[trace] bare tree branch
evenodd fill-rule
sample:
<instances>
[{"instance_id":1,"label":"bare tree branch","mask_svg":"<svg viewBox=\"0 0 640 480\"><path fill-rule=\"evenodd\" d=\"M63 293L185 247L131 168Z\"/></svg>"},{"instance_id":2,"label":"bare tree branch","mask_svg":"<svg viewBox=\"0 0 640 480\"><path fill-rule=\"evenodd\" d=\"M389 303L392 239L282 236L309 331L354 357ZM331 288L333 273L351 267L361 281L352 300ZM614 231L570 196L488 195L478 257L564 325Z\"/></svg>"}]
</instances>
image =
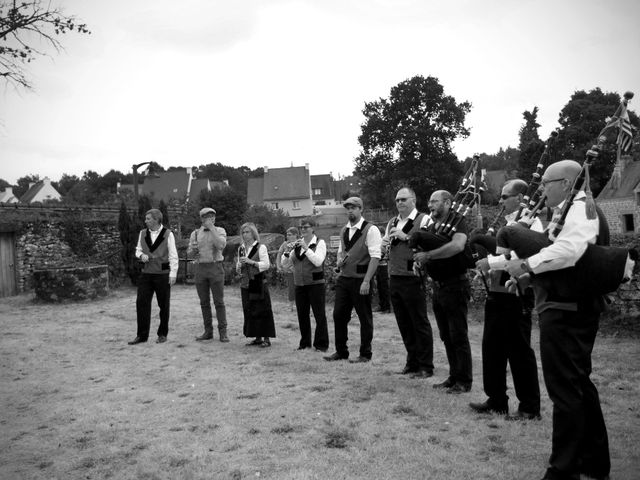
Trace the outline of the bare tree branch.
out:
<instances>
[{"instance_id":1,"label":"bare tree branch","mask_svg":"<svg viewBox=\"0 0 640 480\"><path fill-rule=\"evenodd\" d=\"M35 40L43 40L58 52L64 49L62 44L55 36L74 31L78 33L91 34L86 24L78 22L74 16L66 16L60 8L51 8L51 4L42 0L19 1L15 0L0 0L0 76L9 84L31 90L32 85L24 70L26 65L40 56L48 56L47 53L31 46Z\"/></svg>"}]
</instances>

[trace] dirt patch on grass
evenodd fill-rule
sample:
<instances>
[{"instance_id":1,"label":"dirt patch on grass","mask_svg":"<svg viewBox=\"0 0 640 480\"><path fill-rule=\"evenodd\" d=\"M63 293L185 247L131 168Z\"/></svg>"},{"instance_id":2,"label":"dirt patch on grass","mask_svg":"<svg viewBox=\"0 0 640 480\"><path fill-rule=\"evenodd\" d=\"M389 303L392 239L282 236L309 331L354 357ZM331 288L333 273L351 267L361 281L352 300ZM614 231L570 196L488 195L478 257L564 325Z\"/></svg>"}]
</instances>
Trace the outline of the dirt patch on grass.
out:
<instances>
[{"instance_id":1,"label":"dirt patch on grass","mask_svg":"<svg viewBox=\"0 0 640 480\"><path fill-rule=\"evenodd\" d=\"M376 315L372 363L323 362L323 353L310 350L297 351L299 336L295 315L279 295L273 295L278 336L269 350L246 346L242 331L242 313L237 288L225 290L231 343L193 341L202 331L200 310L194 286L177 286L172 291L172 312L168 342L128 346L126 342L135 336L135 289L123 288L96 302L58 305L36 304L26 295L0 300L0 321L3 332L0 342L0 429L0 478L229 479L265 478L272 479L402 479L537 478L543 474L550 449L551 406L543 386L542 420L538 422L508 422L498 416L479 416L470 411L468 402L483 400L480 355L482 324L477 316L469 322L475 374L472 394L449 396L431 388L447 375L446 357L434 323L436 376L429 380L415 380L396 374L405 363L405 353L393 314ZM599 337L594 352L594 380L598 385L609 432L612 456L612 479L637 479L640 414L640 347L637 341L620 335ZM358 321L352 320L349 332L351 350L357 352L359 338ZM510 382L511 410L518 408ZM157 311L154 306L152 331L157 328ZM538 331L534 329L536 352Z\"/></svg>"}]
</instances>

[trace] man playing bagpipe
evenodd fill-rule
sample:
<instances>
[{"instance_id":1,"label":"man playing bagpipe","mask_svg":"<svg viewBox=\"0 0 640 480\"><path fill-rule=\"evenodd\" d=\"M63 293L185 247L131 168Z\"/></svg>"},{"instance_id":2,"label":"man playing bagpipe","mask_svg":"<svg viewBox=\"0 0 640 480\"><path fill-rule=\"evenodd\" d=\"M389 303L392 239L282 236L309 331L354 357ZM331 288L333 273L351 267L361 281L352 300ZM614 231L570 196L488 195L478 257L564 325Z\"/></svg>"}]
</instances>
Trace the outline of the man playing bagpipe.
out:
<instances>
[{"instance_id":1,"label":"man playing bagpipe","mask_svg":"<svg viewBox=\"0 0 640 480\"><path fill-rule=\"evenodd\" d=\"M551 242L537 253L506 261L503 267L522 284L528 277L533 280L536 308L539 316L541 360L545 384L553 405L553 422L552 449L548 467L544 479L554 480L577 479L583 474L596 479L609 478L610 462L607 432L596 387L591 380L591 355L604 302L602 295L569 294L575 287L575 265L600 236L608 235L604 218L599 219L592 208L582 185L575 181L583 172L583 166L572 160L563 160L548 166L542 177L542 184L547 206L554 209L554 217L545 232ZM617 266L626 264L618 249L611 247L612 259L604 268L611 275L617 276L622 270ZM609 279L601 278L595 282L607 283ZM588 185L588 165L584 184ZM549 281L550 272L554 272L553 281Z\"/></svg>"},{"instance_id":2,"label":"man playing bagpipe","mask_svg":"<svg viewBox=\"0 0 640 480\"><path fill-rule=\"evenodd\" d=\"M478 260L476 264L486 280L487 294L484 311L484 320L482 344L482 367L484 392L488 397L486 401L470 403L470 408L479 413L491 413L508 414L507 377L507 364L509 364L513 380L516 395L519 401L517 413L507 418L528 420L540 418L540 393L536 358L531 343L533 292L529 289L518 294L509 291L505 285L510 276L503 270L489 268L489 257ZM500 200L507 223L512 221L528 189L527 183L519 178L506 182L502 189ZM491 252L495 254L495 237L487 235L470 236L472 251L478 244ZM543 229L539 220L535 224L539 232Z\"/></svg>"},{"instance_id":3,"label":"man playing bagpipe","mask_svg":"<svg viewBox=\"0 0 640 480\"><path fill-rule=\"evenodd\" d=\"M470 392L472 383L472 362L467 323L468 302L470 297L470 285L466 273L469 264L465 254L467 246L467 233L464 217L457 218L455 230L449 230L450 238L440 241L443 222L449 217L453 198L449 191L439 190L432 194L429 201L432 222L426 226L426 230L413 234L408 246L423 249L413 255L414 262L424 267L433 281L433 295L432 304L441 339L444 344L449 365L449 377L444 381L434 385L434 388L445 388L448 393ZM440 245L435 248L426 245L433 240Z\"/></svg>"}]
</instances>

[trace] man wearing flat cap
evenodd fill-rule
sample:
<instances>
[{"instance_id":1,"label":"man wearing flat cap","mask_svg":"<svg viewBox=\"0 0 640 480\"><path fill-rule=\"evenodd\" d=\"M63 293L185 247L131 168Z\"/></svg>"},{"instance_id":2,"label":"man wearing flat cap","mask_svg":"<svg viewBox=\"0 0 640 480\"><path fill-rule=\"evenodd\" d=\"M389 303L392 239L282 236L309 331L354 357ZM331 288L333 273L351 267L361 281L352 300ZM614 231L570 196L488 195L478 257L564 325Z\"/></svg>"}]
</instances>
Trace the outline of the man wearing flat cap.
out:
<instances>
[{"instance_id":1,"label":"man wearing flat cap","mask_svg":"<svg viewBox=\"0 0 640 480\"><path fill-rule=\"evenodd\" d=\"M339 272L335 288L335 303L333 315L334 320L336 352L330 356L324 357L328 361L332 361L348 359L349 353L347 344L348 336L348 326L351 316L351 312L355 308L360 324L360 355L351 363L362 363L370 361L372 354L371 346L373 335L373 318L371 304L371 281L376 272L381 255L381 235L378 228L362 218L363 203L359 197L350 197L343 204L347 211L349 221L341 232L337 258L337 265Z\"/></svg>"},{"instance_id":2,"label":"man wearing flat cap","mask_svg":"<svg viewBox=\"0 0 640 480\"><path fill-rule=\"evenodd\" d=\"M204 327L204 333L196 338L197 341L209 340L213 339L213 318L210 300L212 295L218 323L219 339L222 342L228 342L226 312L224 301L224 281L225 277L223 265L223 251L226 245L226 232L223 228L215 226L216 211L212 208L206 207L200 210L201 227L193 232L190 237L187 254L195 256L195 283L200 302Z\"/></svg>"}]
</instances>

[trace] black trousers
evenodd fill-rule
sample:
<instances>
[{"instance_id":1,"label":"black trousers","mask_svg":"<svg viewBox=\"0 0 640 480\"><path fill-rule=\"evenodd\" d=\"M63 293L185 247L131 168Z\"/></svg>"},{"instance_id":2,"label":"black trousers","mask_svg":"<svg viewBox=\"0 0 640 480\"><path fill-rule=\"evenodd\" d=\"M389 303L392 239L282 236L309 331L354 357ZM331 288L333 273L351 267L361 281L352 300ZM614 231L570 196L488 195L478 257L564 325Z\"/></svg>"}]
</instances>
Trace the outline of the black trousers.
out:
<instances>
[{"instance_id":1,"label":"black trousers","mask_svg":"<svg viewBox=\"0 0 640 480\"><path fill-rule=\"evenodd\" d=\"M535 353L531 346L531 308L523 308L523 301L528 303L531 299L527 297L521 298L513 294L497 292L489 292L485 305L484 325L482 343L482 365L484 390L491 404L498 408L508 408L507 381L507 362L510 366L516 395L519 401L519 411L535 414L540 414L540 393Z\"/></svg>"},{"instance_id":2,"label":"black trousers","mask_svg":"<svg viewBox=\"0 0 640 480\"><path fill-rule=\"evenodd\" d=\"M549 462L553 473L558 478L577 478L579 473L598 478L607 476L610 471L610 459L607 433L597 390L590 378L592 369L591 356L599 324L599 312L593 309L579 308L577 312L549 309L539 314L541 360L546 388L553 405L553 418L552 450Z\"/></svg>"},{"instance_id":3,"label":"black trousers","mask_svg":"<svg viewBox=\"0 0 640 480\"><path fill-rule=\"evenodd\" d=\"M151 304L154 292L159 309L160 323L157 332L157 336L167 336L170 312L170 287L168 274L149 274L143 273L138 277L136 306L137 320L137 336L144 340L148 339L150 329L151 311Z\"/></svg>"},{"instance_id":4,"label":"black trousers","mask_svg":"<svg viewBox=\"0 0 640 480\"><path fill-rule=\"evenodd\" d=\"M313 346L320 350L326 350L329 346L328 328L325 310L325 283L300 286L295 286L295 299L301 338L299 346L304 348L311 347L312 343L312 337L310 315L310 310L312 310L316 323L315 333L313 339Z\"/></svg>"},{"instance_id":5,"label":"black trousers","mask_svg":"<svg viewBox=\"0 0 640 480\"><path fill-rule=\"evenodd\" d=\"M454 382L470 386L472 382L472 362L470 345L468 337L468 326L467 322L468 302L470 295L469 280L461 278L442 282L434 281L433 294L433 308L441 339L444 344L449 366L449 379Z\"/></svg>"},{"instance_id":6,"label":"black trousers","mask_svg":"<svg viewBox=\"0 0 640 480\"><path fill-rule=\"evenodd\" d=\"M360 326L360 356L370 359L372 356L372 351L371 347L373 336L373 318L371 304L371 295L361 295L359 290L362 283L362 278L350 278L339 276L336 283L335 292L335 302L333 314L335 333L336 352L344 358L348 358L349 352L347 344L348 338L348 324L351 318L351 313L354 308L359 318Z\"/></svg>"},{"instance_id":7,"label":"black trousers","mask_svg":"<svg viewBox=\"0 0 640 480\"><path fill-rule=\"evenodd\" d=\"M433 371L433 332L427 315L426 294L421 279L414 276L391 276L390 281L390 297L396 319L407 353L406 366L414 370L419 368Z\"/></svg>"},{"instance_id":8,"label":"black trousers","mask_svg":"<svg viewBox=\"0 0 640 480\"><path fill-rule=\"evenodd\" d=\"M376 282L378 295L379 305L379 309L386 311L390 309L390 282L388 272L388 265L378 265L376 272Z\"/></svg>"}]
</instances>

